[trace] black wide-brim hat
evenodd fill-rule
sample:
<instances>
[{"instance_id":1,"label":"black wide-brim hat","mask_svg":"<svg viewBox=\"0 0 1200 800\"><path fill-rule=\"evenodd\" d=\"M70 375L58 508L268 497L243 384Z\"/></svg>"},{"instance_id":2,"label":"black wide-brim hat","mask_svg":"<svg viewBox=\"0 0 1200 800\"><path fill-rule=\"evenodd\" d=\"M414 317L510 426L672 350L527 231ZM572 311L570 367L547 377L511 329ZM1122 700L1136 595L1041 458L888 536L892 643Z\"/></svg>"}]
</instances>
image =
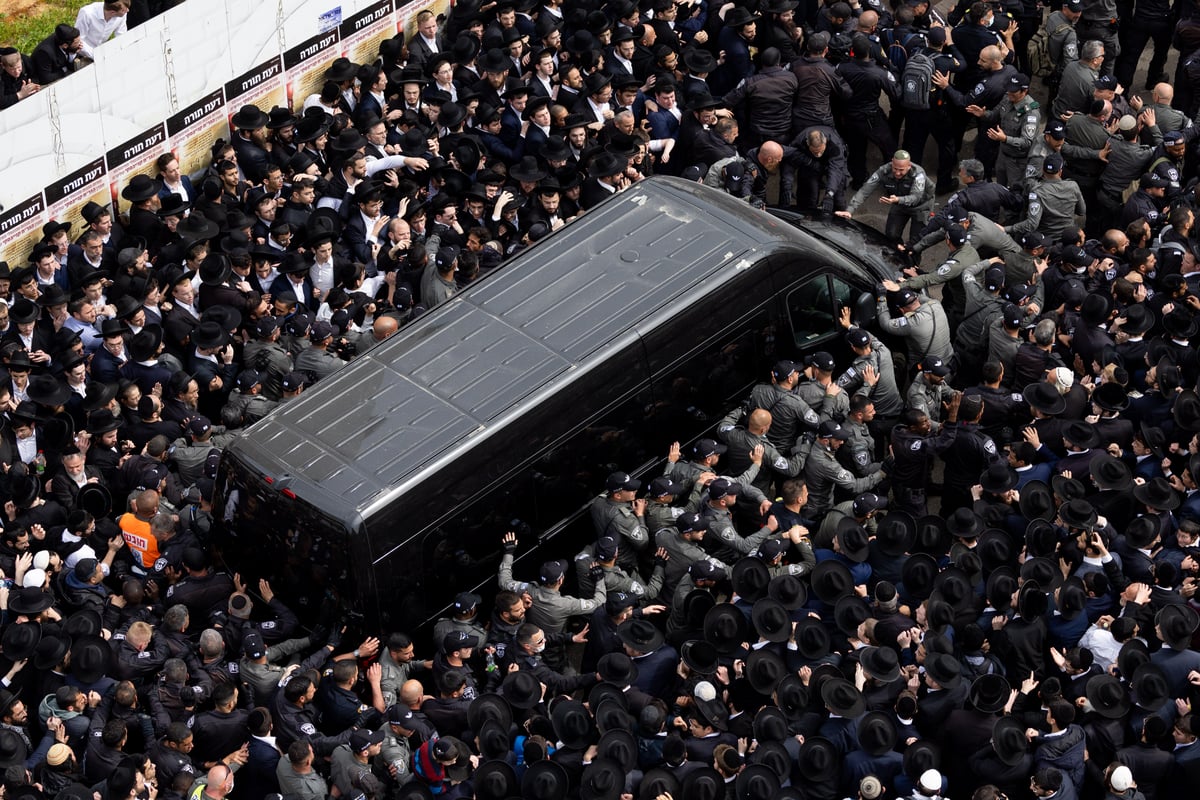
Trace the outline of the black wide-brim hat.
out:
<instances>
[{"instance_id":1,"label":"black wide-brim hat","mask_svg":"<svg viewBox=\"0 0 1200 800\"><path fill-rule=\"evenodd\" d=\"M866 646L859 651L860 663L865 671L869 676L882 683L890 683L900 678L900 665L895 651L888 647Z\"/></svg>"},{"instance_id":2,"label":"black wide-brim hat","mask_svg":"<svg viewBox=\"0 0 1200 800\"><path fill-rule=\"evenodd\" d=\"M566 747L582 750L592 743L596 730L591 716L582 702L574 700L564 700L555 704L551 714L551 719L555 734Z\"/></svg>"},{"instance_id":3,"label":"black wide-brim hat","mask_svg":"<svg viewBox=\"0 0 1200 800\"><path fill-rule=\"evenodd\" d=\"M781 643L787 641L791 633L791 619L787 609L780 602L768 597L762 597L754 603L751 613L751 621L758 635L770 642Z\"/></svg>"},{"instance_id":4,"label":"black wide-brim hat","mask_svg":"<svg viewBox=\"0 0 1200 800\"><path fill-rule=\"evenodd\" d=\"M1009 715L997 718L992 728L991 744L997 756L1001 762L1009 766L1017 766L1026 755L1028 748L1028 741L1025 734L1025 730L1019 721Z\"/></svg>"},{"instance_id":5,"label":"black wide-brim hat","mask_svg":"<svg viewBox=\"0 0 1200 800\"><path fill-rule=\"evenodd\" d=\"M905 595L919 601L928 598L932 593L938 570L937 560L932 556L925 553L914 553L907 558L901 569L901 584Z\"/></svg>"},{"instance_id":6,"label":"black wide-brim hat","mask_svg":"<svg viewBox=\"0 0 1200 800\"><path fill-rule=\"evenodd\" d=\"M787 669L781 657L771 650L764 648L751 652L746 661L746 677L752 688L761 695L770 696L787 673Z\"/></svg>"},{"instance_id":7,"label":"black wide-brim hat","mask_svg":"<svg viewBox=\"0 0 1200 800\"><path fill-rule=\"evenodd\" d=\"M542 688L537 678L527 671L518 671L507 674L501 684L500 691L501 696L514 708L525 710L531 709L541 701L542 695Z\"/></svg>"},{"instance_id":8,"label":"black wide-brim hat","mask_svg":"<svg viewBox=\"0 0 1200 800\"><path fill-rule=\"evenodd\" d=\"M889 511L886 515L878 520L875 541L881 552L885 555L896 557L901 556L911 548L916 535L916 521L909 513L902 511Z\"/></svg>"},{"instance_id":9,"label":"black wide-brim hat","mask_svg":"<svg viewBox=\"0 0 1200 800\"><path fill-rule=\"evenodd\" d=\"M1018 505L1022 515L1028 520L1041 519L1048 521L1053 520L1056 510L1053 493L1050 488L1045 482L1038 480L1031 480L1021 487Z\"/></svg>"},{"instance_id":10,"label":"black wide-brim hat","mask_svg":"<svg viewBox=\"0 0 1200 800\"><path fill-rule=\"evenodd\" d=\"M558 763L547 758L530 765L522 777L521 784L521 797L525 800L560 800L566 796L570 785L570 780L565 768Z\"/></svg>"},{"instance_id":11,"label":"black wide-brim hat","mask_svg":"<svg viewBox=\"0 0 1200 800\"><path fill-rule=\"evenodd\" d=\"M1027 385L1022 392L1022 396L1025 402L1034 409L1048 416L1054 417L1064 412L1066 408L1066 401L1054 387L1044 381L1039 381Z\"/></svg>"},{"instance_id":12,"label":"black wide-brim hat","mask_svg":"<svg viewBox=\"0 0 1200 800\"><path fill-rule=\"evenodd\" d=\"M746 617L739 608L730 603L716 604L705 616L703 626L704 637L720 654L729 655L737 651L748 638L749 625Z\"/></svg>"},{"instance_id":13,"label":"black wide-brim hat","mask_svg":"<svg viewBox=\"0 0 1200 800\"><path fill-rule=\"evenodd\" d=\"M34 654L42 636L41 625L35 621L10 625L5 629L0 641L5 657L12 662L16 662L26 660ZM10 597L9 610L16 614L24 615L24 612L17 611L12 608Z\"/></svg>"},{"instance_id":14,"label":"black wide-brim hat","mask_svg":"<svg viewBox=\"0 0 1200 800\"><path fill-rule=\"evenodd\" d=\"M82 684L89 685L97 682L109 672L114 661L113 650L107 641L100 636L82 635L75 639L71 648L70 671Z\"/></svg>"},{"instance_id":15,"label":"black wide-brim hat","mask_svg":"<svg viewBox=\"0 0 1200 800\"><path fill-rule=\"evenodd\" d=\"M1133 487L1133 496L1139 502L1157 511L1171 511L1179 507L1182 499L1165 478L1155 477L1143 484Z\"/></svg>"},{"instance_id":16,"label":"black wide-brim hat","mask_svg":"<svg viewBox=\"0 0 1200 800\"><path fill-rule=\"evenodd\" d=\"M854 580L848 568L840 561L829 559L818 563L811 574L810 579L812 590L823 603L830 604L836 603L839 598L854 591Z\"/></svg>"},{"instance_id":17,"label":"black wide-brim hat","mask_svg":"<svg viewBox=\"0 0 1200 800\"><path fill-rule=\"evenodd\" d=\"M731 574L731 580L734 591L741 599L747 602L754 603L766 595L768 585L771 580L771 575L765 562L760 558L753 556L747 556L738 560L733 566Z\"/></svg>"},{"instance_id":18,"label":"black wide-brim hat","mask_svg":"<svg viewBox=\"0 0 1200 800\"><path fill-rule=\"evenodd\" d=\"M1008 681L1004 676L997 673L990 673L977 677L968 691L968 700L975 708L983 713L993 714L1000 712L1008 701L1011 691L1011 687Z\"/></svg>"},{"instance_id":19,"label":"black wide-brim hat","mask_svg":"<svg viewBox=\"0 0 1200 800\"><path fill-rule=\"evenodd\" d=\"M1103 453L1091 460L1091 472L1093 481L1099 489L1109 491L1126 491L1133 487L1132 475L1128 465L1121 460L1107 453Z\"/></svg>"},{"instance_id":20,"label":"black wide-brim hat","mask_svg":"<svg viewBox=\"0 0 1200 800\"><path fill-rule=\"evenodd\" d=\"M513 717L512 708L504 697L497 693L486 693L478 696L471 702L468 708L468 720L471 730L478 731L487 720L498 722L506 731L511 724Z\"/></svg>"}]
</instances>

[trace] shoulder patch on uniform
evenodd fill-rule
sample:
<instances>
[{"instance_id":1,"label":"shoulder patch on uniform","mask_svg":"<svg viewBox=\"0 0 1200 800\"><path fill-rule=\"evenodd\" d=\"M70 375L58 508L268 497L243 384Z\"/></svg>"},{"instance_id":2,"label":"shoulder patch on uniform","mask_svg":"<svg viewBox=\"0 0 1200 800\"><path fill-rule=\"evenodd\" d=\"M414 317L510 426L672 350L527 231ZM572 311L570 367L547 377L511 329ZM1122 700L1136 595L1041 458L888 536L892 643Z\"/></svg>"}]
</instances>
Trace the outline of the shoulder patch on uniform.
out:
<instances>
[{"instance_id":1,"label":"shoulder patch on uniform","mask_svg":"<svg viewBox=\"0 0 1200 800\"><path fill-rule=\"evenodd\" d=\"M861 451L854 454L855 462L861 466L865 466L868 462L868 455L866 451Z\"/></svg>"},{"instance_id":2,"label":"shoulder patch on uniform","mask_svg":"<svg viewBox=\"0 0 1200 800\"><path fill-rule=\"evenodd\" d=\"M918 439L911 442L910 445L910 450L915 452L921 450L923 445L923 441Z\"/></svg>"},{"instance_id":3,"label":"shoulder patch on uniform","mask_svg":"<svg viewBox=\"0 0 1200 800\"><path fill-rule=\"evenodd\" d=\"M311 723L305 722L300 727L300 731L306 735L311 736L316 735L316 730L315 726Z\"/></svg>"},{"instance_id":4,"label":"shoulder patch on uniform","mask_svg":"<svg viewBox=\"0 0 1200 800\"><path fill-rule=\"evenodd\" d=\"M992 441L990 438L985 441L984 445L984 449L990 454L996 454L996 446L993 440Z\"/></svg>"},{"instance_id":5,"label":"shoulder patch on uniform","mask_svg":"<svg viewBox=\"0 0 1200 800\"><path fill-rule=\"evenodd\" d=\"M788 468L788 461L782 457L778 457L774 462L774 468L778 470L783 470Z\"/></svg>"},{"instance_id":6,"label":"shoulder patch on uniform","mask_svg":"<svg viewBox=\"0 0 1200 800\"><path fill-rule=\"evenodd\" d=\"M159 557L155 562L153 568L154 572L164 572L168 564L167 560L163 557Z\"/></svg>"},{"instance_id":7,"label":"shoulder patch on uniform","mask_svg":"<svg viewBox=\"0 0 1200 800\"><path fill-rule=\"evenodd\" d=\"M948 262L941 265L937 270L937 275L946 275L950 273L953 268L949 262Z\"/></svg>"},{"instance_id":8,"label":"shoulder patch on uniform","mask_svg":"<svg viewBox=\"0 0 1200 800\"><path fill-rule=\"evenodd\" d=\"M840 480L853 480L853 475L847 470L843 469L838 471L837 478Z\"/></svg>"},{"instance_id":9,"label":"shoulder patch on uniform","mask_svg":"<svg viewBox=\"0 0 1200 800\"><path fill-rule=\"evenodd\" d=\"M896 318L895 322L897 326L908 326L908 319L905 317L901 317L897 319Z\"/></svg>"},{"instance_id":10,"label":"shoulder patch on uniform","mask_svg":"<svg viewBox=\"0 0 1200 800\"><path fill-rule=\"evenodd\" d=\"M276 628L276 621L265 621L260 624L261 630L272 630Z\"/></svg>"},{"instance_id":11,"label":"shoulder patch on uniform","mask_svg":"<svg viewBox=\"0 0 1200 800\"><path fill-rule=\"evenodd\" d=\"M982 81L973 88L972 94L977 95L981 94L985 90L985 85Z\"/></svg>"},{"instance_id":12,"label":"shoulder patch on uniform","mask_svg":"<svg viewBox=\"0 0 1200 800\"><path fill-rule=\"evenodd\" d=\"M1028 210L1031 215L1034 214L1039 213L1041 209L1041 204L1036 201L1032 201L1029 205Z\"/></svg>"}]
</instances>

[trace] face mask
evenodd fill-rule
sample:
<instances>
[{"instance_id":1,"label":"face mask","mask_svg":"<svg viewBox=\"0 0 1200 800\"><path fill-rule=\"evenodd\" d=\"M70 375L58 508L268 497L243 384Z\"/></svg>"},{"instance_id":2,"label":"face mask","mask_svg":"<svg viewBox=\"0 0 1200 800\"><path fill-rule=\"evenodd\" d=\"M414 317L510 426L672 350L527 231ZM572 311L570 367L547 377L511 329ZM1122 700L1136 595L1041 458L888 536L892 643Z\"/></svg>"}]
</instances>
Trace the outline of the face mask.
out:
<instances>
[{"instance_id":1,"label":"face mask","mask_svg":"<svg viewBox=\"0 0 1200 800\"><path fill-rule=\"evenodd\" d=\"M538 654L542 653L545 649L546 645L545 641L544 641L534 648L533 653Z\"/></svg>"}]
</instances>

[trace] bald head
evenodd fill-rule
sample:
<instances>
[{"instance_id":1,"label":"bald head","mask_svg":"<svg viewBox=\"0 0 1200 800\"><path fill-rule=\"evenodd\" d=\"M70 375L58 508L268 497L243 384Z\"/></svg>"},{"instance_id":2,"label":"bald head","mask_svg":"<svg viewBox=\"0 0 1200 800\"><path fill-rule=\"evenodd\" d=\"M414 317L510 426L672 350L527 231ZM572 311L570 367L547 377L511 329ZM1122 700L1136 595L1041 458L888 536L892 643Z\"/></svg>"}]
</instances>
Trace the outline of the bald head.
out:
<instances>
[{"instance_id":1,"label":"bald head","mask_svg":"<svg viewBox=\"0 0 1200 800\"><path fill-rule=\"evenodd\" d=\"M772 416L769 411L762 409L758 409L751 413L748 423L748 431L757 435L763 434L770 428L772 421Z\"/></svg>"},{"instance_id":2,"label":"bald head","mask_svg":"<svg viewBox=\"0 0 1200 800\"><path fill-rule=\"evenodd\" d=\"M782 161L783 155L783 149L781 145L773 141L769 140L763 143L759 148L757 159L762 166L769 170L773 170Z\"/></svg>"},{"instance_id":3,"label":"bald head","mask_svg":"<svg viewBox=\"0 0 1200 800\"><path fill-rule=\"evenodd\" d=\"M374 321L372 328L373 337L377 341L382 341L396 333L399 327L399 322L394 317L388 316L381 316Z\"/></svg>"},{"instance_id":4,"label":"bald head","mask_svg":"<svg viewBox=\"0 0 1200 800\"><path fill-rule=\"evenodd\" d=\"M873 33L878 24L879 20L878 12L868 10L863 12L859 15L858 22L858 31L865 33Z\"/></svg>"},{"instance_id":5,"label":"bald head","mask_svg":"<svg viewBox=\"0 0 1200 800\"><path fill-rule=\"evenodd\" d=\"M1172 102L1174 93L1173 86L1165 82L1156 84L1153 88L1152 93L1152 98L1153 102L1163 104L1169 104Z\"/></svg>"},{"instance_id":6,"label":"bald head","mask_svg":"<svg viewBox=\"0 0 1200 800\"><path fill-rule=\"evenodd\" d=\"M994 45L990 45L982 49L980 56L981 60L990 65L990 68L995 69L1003 62L1003 57L999 48Z\"/></svg>"},{"instance_id":7,"label":"bald head","mask_svg":"<svg viewBox=\"0 0 1200 800\"><path fill-rule=\"evenodd\" d=\"M418 680L412 679L404 682L401 687L400 692L400 703L410 708L416 709L420 707L424 692L422 684Z\"/></svg>"}]
</instances>

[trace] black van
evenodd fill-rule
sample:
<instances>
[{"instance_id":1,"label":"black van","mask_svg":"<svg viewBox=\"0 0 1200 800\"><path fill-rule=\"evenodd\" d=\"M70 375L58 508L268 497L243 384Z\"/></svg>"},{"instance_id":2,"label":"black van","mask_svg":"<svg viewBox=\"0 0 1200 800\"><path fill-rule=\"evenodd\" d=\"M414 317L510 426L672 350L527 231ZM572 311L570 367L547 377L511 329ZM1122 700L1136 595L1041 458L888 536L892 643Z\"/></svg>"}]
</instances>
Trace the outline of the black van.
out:
<instances>
[{"instance_id":1,"label":"black van","mask_svg":"<svg viewBox=\"0 0 1200 800\"><path fill-rule=\"evenodd\" d=\"M660 471L670 443L699 439L779 360L823 348L847 357L837 319L840 307L852 306L860 323L874 315L874 286L899 270L892 246L875 230L850 222L814 223L786 213L766 214L715 190L674 178L654 177L622 192L541 242L253 426L224 452L214 503L227 564L249 577L268 576L281 597L311 611L330 592L373 623L428 621L447 607L455 592L494 579L503 531L519 529L523 548L518 558L539 561L544 544L560 557L592 535L586 506L613 470L653 477Z\"/></svg>"}]
</instances>

